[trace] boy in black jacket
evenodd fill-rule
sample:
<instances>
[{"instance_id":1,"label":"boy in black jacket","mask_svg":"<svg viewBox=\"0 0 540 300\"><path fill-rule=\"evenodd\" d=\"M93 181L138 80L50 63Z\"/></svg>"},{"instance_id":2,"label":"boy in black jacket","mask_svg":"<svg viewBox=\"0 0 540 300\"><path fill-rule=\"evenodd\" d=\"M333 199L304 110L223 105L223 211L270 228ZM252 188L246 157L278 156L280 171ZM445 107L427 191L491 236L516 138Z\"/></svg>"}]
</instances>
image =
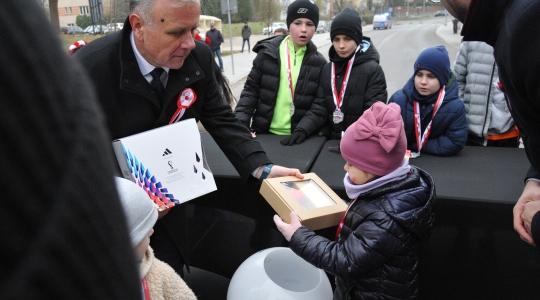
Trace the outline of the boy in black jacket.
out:
<instances>
[{"instance_id":1,"label":"boy in black jacket","mask_svg":"<svg viewBox=\"0 0 540 300\"><path fill-rule=\"evenodd\" d=\"M284 145L300 144L309 136L317 132L326 120L326 111L323 98L316 102L316 95L321 67L326 63L325 58L318 52L316 47L311 41L316 29L319 19L319 9L312 1L304 0L297 0L288 7L287 22L290 31L290 35L272 37L261 41L256 44L253 50L258 53L235 110L236 115L253 133L288 135L280 142Z\"/></svg>"}]
</instances>

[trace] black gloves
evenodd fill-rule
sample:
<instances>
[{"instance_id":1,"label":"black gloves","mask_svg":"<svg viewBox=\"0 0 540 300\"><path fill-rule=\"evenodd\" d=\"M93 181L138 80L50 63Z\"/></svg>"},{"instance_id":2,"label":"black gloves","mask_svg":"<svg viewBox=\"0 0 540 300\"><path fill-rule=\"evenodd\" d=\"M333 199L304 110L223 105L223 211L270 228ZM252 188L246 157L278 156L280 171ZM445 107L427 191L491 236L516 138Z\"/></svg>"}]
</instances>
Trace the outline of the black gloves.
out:
<instances>
[{"instance_id":1,"label":"black gloves","mask_svg":"<svg viewBox=\"0 0 540 300\"><path fill-rule=\"evenodd\" d=\"M291 135L282 140L281 141L280 143L285 146L291 146L295 144L301 144L308 136L308 135L304 130L300 129L296 129Z\"/></svg>"}]
</instances>

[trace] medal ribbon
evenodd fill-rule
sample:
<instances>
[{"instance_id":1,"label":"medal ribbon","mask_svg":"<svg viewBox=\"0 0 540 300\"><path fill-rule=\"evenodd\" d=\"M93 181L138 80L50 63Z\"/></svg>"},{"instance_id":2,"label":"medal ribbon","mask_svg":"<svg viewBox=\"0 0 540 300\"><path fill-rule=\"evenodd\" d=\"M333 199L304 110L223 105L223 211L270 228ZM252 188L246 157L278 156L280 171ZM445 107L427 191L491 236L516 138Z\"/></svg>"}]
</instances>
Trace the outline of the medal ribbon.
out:
<instances>
[{"instance_id":1,"label":"medal ribbon","mask_svg":"<svg viewBox=\"0 0 540 300\"><path fill-rule=\"evenodd\" d=\"M350 209L357 199L356 197L349 205L347 208L347 209L343 215L339 224L337 228L336 234L335 238L337 242L340 234L343 226L345 217L349 209Z\"/></svg>"},{"instance_id":2,"label":"medal ribbon","mask_svg":"<svg viewBox=\"0 0 540 300\"><path fill-rule=\"evenodd\" d=\"M144 291L145 300L151 300L151 298L148 283L146 278L145 276L142 280L142 283Z\"/></svg>"},{"instance_id":3,"label":"medal ribbon","mask_svg":"<svg viewBox=\"0 0 540 300\"><path fill-rule=\"evenodd\" d=\"M286 47L287 65L287 77L290 91L291 95L291 103L294 103L294 91L292 78L292 74L290 58L289 38L289 36L285 39L287 39L286 43Z\"/></svg>"},{"instance_id":4,"label":"medal ribbon","mask_svg":"<svg viewBox=\"0 0 540 300\"><path fill-rule=\"evenodd\" d=\"M417 145L417 150L420 154L421 149L426 143L430 134L431 126L432 126L432 122L438 110L442 104L444 98L445 92L445 88L444 86L440 89L439 94L432 113L432 118L424 132L421 136L421 130L420 109L418 101L413 101L414 111L414 117L415 133Z\"/></svg>"},{"instance_id":5,"label":"medal ribbon","mask_svg":"<svg viewBox=\"0 0 540 300\"><path fill-rule=\"evenodd\" d=\"M331 82L332 92L334 100L334 102L336 106L336 110L340 110L341 105L344 97L346 88L352 67L355 57L356 53L361 49L361 45L359 45L356 49L355 53L349 61L348 61L346 70L344 76L344 78L339 95L337 94L337 90L335 82L335 64L336 63L332 62L331 77Z\"/></svg>"}]
</instances>

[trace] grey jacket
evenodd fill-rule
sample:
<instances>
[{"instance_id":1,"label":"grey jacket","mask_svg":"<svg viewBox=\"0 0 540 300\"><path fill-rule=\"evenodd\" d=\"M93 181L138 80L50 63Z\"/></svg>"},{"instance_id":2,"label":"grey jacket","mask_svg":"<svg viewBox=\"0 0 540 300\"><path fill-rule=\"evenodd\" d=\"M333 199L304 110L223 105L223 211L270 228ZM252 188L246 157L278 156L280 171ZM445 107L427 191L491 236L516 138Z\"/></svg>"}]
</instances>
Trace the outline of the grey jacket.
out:
<instances>
[{"instance_id":1,"label":"grey jacket","mask_svg":"<svg viewBox=\"0 0 540 300\"><path fill-rule=\"evenodd\" d=\"M493 48L484 42L462 42L461 46L454 65L454 70L459 88L459 97L464 103L467 114L467 120L469 124L469 142L485 146L487 143L487 134L498 134L507 132L514 129L514 122L510 114L504 95L499 89L497 84L499 80L498 72L493 53Z\"/></svg>"},{"instance_id":2,"label":"grey jacket","mask_svg":"<svg viewBox=\"0 0 540 300\"><path fill-rule=\"evenodd\" d=\"M243 39L249 39L252 33L251 29L248 25L246 28L246 26L242 26L242 30L241 34Z\"/></svg>"}]
</instances>

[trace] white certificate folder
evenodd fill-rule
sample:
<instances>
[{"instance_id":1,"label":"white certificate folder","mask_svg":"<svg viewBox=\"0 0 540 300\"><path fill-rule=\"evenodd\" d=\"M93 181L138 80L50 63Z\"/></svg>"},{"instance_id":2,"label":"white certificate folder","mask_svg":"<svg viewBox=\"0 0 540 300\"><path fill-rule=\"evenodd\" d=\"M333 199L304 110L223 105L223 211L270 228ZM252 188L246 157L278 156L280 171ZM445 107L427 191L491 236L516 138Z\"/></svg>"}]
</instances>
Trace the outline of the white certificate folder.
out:
<instances>
[{"instance_id":1,"label":"white certificate folder","mask_svg":"<svg viewBox=\"0 0 540 300\"><path fill-rule=\"evenodd\" d=\"M212 173L207 165L202 147L200 134L195 119L188 119L183 121L175 123L113 141L113 146L123 177L137 183L149 196L154 202L159 211L163 211L180 204L216 190L216 186Z\"/></svg>"}]
</instances>

